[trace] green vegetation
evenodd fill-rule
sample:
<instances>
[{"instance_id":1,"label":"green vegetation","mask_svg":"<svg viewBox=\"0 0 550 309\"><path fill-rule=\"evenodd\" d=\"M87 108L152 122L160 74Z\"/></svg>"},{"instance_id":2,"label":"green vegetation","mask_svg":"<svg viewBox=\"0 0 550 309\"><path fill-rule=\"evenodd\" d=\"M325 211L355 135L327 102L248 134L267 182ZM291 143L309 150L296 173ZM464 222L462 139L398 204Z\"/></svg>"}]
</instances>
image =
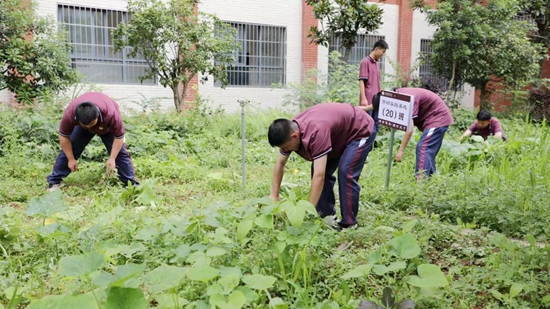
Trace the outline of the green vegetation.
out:
<instances>
[{"instance_id":1,"label":"green vegetation","mask_svg":"<svg viewBox=\"0 0 550 309\"><path fill-rule=\"evenodd\" d=\"M549 238L550 159L547 127L518 120L503 120L509 142L455 142L474 116L470 112L455 110L455 121L438 156L439 174L428 182L414 183L414 142L410 145L403 162L394 166L389 191L384 190L387 136L381 132L378 147L370 155L361 178L360 229L338 233L324 228L307 199L310 172L308 163L294 155L289 161L281 204L267 199L276 149L270 148L264 135L272 118L292 115L274 111L247 114L247 189L240 191L240 115L228 115L199 107L185 115L155 112L126 116L127 140L142 187L121 188L117 179L104 178L105 151L99 139L95 139L82 156L79 171L68 176L61 191L46 194L46 179L58 151L57 128L63 108L46 102L33 109L3 109L0 113L0 205L0 303L6 308L353 308L374 303L385 306L401 304L409 309L413 301L417 308L547 308L550 304L550 277L548 259L550 249L541 247Z\"/></svg>"}]
</instances>

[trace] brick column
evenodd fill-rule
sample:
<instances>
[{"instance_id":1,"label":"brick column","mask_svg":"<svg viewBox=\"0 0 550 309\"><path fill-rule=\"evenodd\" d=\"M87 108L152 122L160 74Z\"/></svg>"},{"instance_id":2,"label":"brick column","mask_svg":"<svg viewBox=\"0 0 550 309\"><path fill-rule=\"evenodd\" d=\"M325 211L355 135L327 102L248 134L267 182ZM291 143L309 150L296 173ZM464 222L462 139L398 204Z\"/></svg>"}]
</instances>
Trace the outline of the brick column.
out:
<instances>
[{"instance_id":1,"label":"brick column","mask_svg":"<svg viewBox=\"0 0 550 309\"><path fill-rule=\"evenodd\" d=\"M410 70L411 66L412 43L413 21L413 10L409 6L409 0L399 0L399 18L397 47L397 62L402 73L406 73Z\"/></svg>"},{"instance_id":2,"label":"brick column","mask_svg":"<svg viewBox=\"0 0 550 309\"><path fill-rule=\"evenodd\" d=\"M185 104L185 108L191 107L189 103L193 103L195 100L197 96L198 92L198 75L196 75L196 76L192 78L188 85L188 86L184 100ZM198 16L198 3L195 3L194 8L195 17L197 14ZM183 87L181 84L179 88L180 90L180 95L181 95L183 91Z\"/></svg>"},{"instance_id":3,"label":"brick column","mask_svg":"<svg viewBox=\"0 0 550 309\"><path fill-rule=\"evenodd\" d=\"M318 26L318 21L314 15L313 8L305 3L307 2L302 0L302 57L301 80L303 81L309 69L316 68L318 67L318 46L310 42L308 37L310 30L310 26Z\"/></svg>"}]
</instances>

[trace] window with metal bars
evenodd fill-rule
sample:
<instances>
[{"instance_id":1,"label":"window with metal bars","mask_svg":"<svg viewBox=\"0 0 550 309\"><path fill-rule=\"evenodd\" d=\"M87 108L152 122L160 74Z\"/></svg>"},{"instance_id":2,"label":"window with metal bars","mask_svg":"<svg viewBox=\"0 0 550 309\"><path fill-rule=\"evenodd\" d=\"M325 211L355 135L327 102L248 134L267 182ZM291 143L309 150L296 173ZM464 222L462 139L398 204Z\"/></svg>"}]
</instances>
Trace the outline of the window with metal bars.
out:
<instances>
[{"instance_id":1,"label":"window with metal bars","mask_svg":"<svg viewBox=\"0 0 550 309\"><path fill-rule=\"evenodd\" d=\"M431 64L427 61L422 61L419 67L419 76L425 83L429 83L431 85L439 85L439 90L446 91L448 87L448 80L444 77L437 75L433 74L432 71ZM430 46L430 39L421 39L420 50L421 57L425 55L429 54L433 52Z\"/></svg>"},{"instance_id":2,"label":"window with metal bars","mask_svg":"<svg viewBox=\"0 0 550 309\"><path fill-rule=\"evenodd\" d=\"M106 10L75 6L67 5L58 5L58 23L68 31L71 49L72 66L91 82L121 84L141 84L139 77L144 75L148 66L143 56L139 55L135 58L131 58L127 55L132 48L128 47L118 52L114 52L114 44L112 32L120 22L127 22L128 14L122 11ZM155 79L143 80L143 84L157 84Z\"/></svg>"},{"instance_id":3,"label":"window with metal bars","mask_svg":"<svg viewBox=\"0 0 550 309\"><path fill-rule=\"evenodd\" d=\"M230 86L269 87L277 83L285 84L286 80L286 27L241 23L227 22L237 30L236 40L241 47L235 51L236 60L234 64L227 67L227 73ZM221 85L217 80L216 85Z\"/></svg>"},{"instance_id":4,"label":"window with metal bars","mask_svg":"<svg viewBox=\"0 0 550 309\"><path fill-rule=\"evenodd\" d=\"M519 21L524 21L534 26L536 26L536 21L530 13L526 11L520 11L514 19L514 20Z\"/></svg>"},{"instance_id":5,"label":"window with metal bars","mask_svg":"<svg viewBox=\"0 0 550 309\"><path fill-rule=\"evenodd\" d=\"M361 34L357 34L357 42L355 46L351 49L347 62L349 64L360 64L362 60L370 54L372 50L375 43L380 40L385 38L385 36L381 35ZM331 40L329 47L329 53L336 50L343 55L345 54L345 50L340 47L341 39L334 36ZM385 57L382 57L379 61L380 68L380 72L384 74L385 68Z\"/></svg>"}]
</instances>

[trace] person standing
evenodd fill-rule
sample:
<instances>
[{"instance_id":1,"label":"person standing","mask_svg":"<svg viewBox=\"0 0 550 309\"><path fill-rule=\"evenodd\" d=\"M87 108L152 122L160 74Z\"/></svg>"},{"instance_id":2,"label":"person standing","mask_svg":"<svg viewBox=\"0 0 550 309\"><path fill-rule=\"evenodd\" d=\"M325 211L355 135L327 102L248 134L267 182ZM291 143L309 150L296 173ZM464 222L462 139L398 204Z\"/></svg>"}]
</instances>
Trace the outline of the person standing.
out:
<instances>
[{"instance_id":1,"label":"person standing","mask_svg":"<svg viewBox=\"0 0 550 309\"><path fill-rule=\"evenodd\" d=\"M381 80L379 60L383 57L389 45L382 39L375 43L370 54L361 61L359 76L359 85L360 99L359 106L367 107L372 104L372 100L375 94L379 93L381 90L381 86L380 82ZM378 111L374 110L368 112L374 121L374 128L371 136L374 140L379 129L378 115Z\"/></svg>"}]
</instances>

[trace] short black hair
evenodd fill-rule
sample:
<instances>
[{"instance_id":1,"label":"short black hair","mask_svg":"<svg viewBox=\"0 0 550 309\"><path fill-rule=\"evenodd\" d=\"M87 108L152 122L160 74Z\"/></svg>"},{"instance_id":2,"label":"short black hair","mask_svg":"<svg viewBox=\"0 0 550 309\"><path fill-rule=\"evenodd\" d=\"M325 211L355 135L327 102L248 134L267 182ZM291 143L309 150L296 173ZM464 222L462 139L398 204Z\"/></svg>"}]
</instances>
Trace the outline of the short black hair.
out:
<instances>
[{"instance_id":1,"label":"short black hair","mask_svg":"<svg viewBox=\"0 0 550 309\"><path fill-rule=\"evenodd\" d=\"M279 146L283 144L289 140L291 135L293 132L293 122L288 119L280 118L273 121L269 127L268 134L268 138L269 142L272 147Z\"/></svg>"},{"instance_id":2,"label":"short black hair","mask_svg":"<svg viewBox=\"0 0 550 309\"><path fill-rule=\"evenodd\" d=\"M99 110L96 105L90 102L82 102L76 107L75 112L75 120L79 122L83 125L88 125L99 117Z\"/></svg>"},{"instance_id":3,"label":"short black hair","mask_svg":"<svg viewBox=\"0 0 550 309\"><path fill-rule=\"evenodd\" d=\"M477 120L482 121L490 120L492 117L492 116L490 112L485 110L482 110L478 112L477 116Z\"/></svg>"},{"instance_id":4,"label":"short black hair","mask_svg":"<svg viewBox=\"0 0 550 309\"><path fill-rule=\"evenodd\" d=\"M387 50L389 47L387 43L384 39L381 39L374 43L372 51L373 50L375 50L377 48Z\"/></svg>"}]
</instances>

